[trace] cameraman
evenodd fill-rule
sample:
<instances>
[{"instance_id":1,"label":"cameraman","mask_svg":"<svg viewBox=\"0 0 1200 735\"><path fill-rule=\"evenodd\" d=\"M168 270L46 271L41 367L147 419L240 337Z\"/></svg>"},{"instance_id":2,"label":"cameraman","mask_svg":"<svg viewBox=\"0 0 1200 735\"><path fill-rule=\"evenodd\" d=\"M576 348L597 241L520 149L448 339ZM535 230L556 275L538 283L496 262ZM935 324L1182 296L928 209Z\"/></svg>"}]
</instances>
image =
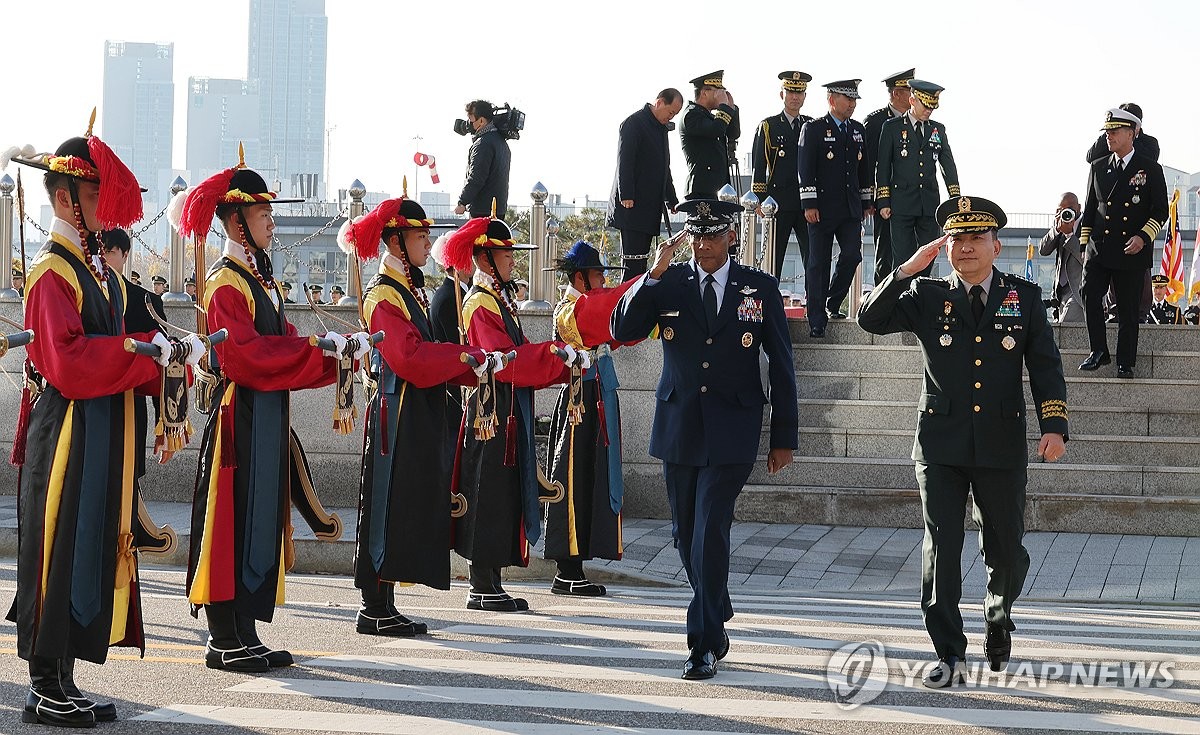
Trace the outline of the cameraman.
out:
<instances>
[{"instance_id":1,"label":"cameraman","mask_svg":"<svg viewBox=\"0 0 1200 735\"><path fill-rule=\"evenodd\" d=\"M511 155L507 141L494 125L495 106L486 100L474 100L465 106L469 125L473 131L473 139L469 153L466 181L454 212L459 216L469 211L471 218L491 216L492 199L496 200L495 216L499 219L504 219L507 208Z\"/></svg>"},{"instance_id":2,"label":"cameraman","mask_svg":"<svg viewBox=\"0 0 1200 735\"><path fill-rule=\"evenodd\" d=\"M1056 319L1059 323L1084 321L1084 315L1080 289L1082 280L1084 257L1078 234L1078 226L1081 209L1079 200L1076 194L1069 192L1063 194L1051 228L1043 237L1040 244L1040 255L1045 256L1056 255L1055 278L1051 302L1056 308Z\"/></svg>"}]
</instances>

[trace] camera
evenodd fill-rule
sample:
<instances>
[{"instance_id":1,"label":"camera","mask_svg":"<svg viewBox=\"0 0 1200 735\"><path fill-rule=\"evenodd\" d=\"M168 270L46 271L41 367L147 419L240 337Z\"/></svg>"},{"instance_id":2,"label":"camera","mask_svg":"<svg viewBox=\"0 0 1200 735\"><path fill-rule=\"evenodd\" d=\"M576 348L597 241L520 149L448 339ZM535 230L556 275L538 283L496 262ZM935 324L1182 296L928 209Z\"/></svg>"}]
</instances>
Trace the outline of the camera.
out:
<instances>
[{"instance_id":1,"label":"camera","mask_svg":"<svg viewBox=\"0 0 1200 735\"><path fill-rule=\"evenodd\" d=\"M503 105L495 108L492 121L498 132L506 139L517 140L525 125L525 113L506 103ZM474 133L472 126L466 119L455 119L452 130L463 137Z\"/></svg>"},{"instance_id":2,"label":"camera","mask_svg":"<svg viewBox=\"0 0 1200 735\"><path fill-rule=\"evenodd\" d=\"M1074 221L1077 215L1073 209L1067 208L1062 210L1058 213L1057 217L1060 222L1066 223Z\"/></svg>"}]
</instances>

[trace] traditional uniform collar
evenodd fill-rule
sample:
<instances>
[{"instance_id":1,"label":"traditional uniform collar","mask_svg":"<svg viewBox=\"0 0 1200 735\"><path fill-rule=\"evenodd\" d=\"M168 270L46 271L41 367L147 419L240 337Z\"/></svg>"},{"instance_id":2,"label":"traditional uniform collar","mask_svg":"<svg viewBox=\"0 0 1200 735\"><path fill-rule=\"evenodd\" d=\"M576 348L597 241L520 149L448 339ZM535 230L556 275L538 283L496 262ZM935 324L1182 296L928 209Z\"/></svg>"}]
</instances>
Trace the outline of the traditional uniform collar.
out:
<instances>
[{"instance_id":1,"label":"traditional uniform collar","mask_svg":"<svg viewBox=\"0 0 1200 735\"><path fill-rule=\"evenodd\" d=\"M84 253L77 228L56 216L52 221L50 232L51 238L66 246L82 261L87 262ZM96 256L92 256L92 265L98 269L103 268L103 261Z\"/></svg>"},{"instance_id":2,"label":"traditional uniform collar","mask_svg":"<svg viewBox=\"0 0 1200 735\"><path fill-rule=\"evenodd\" d=\"M575 301L583 294L571 284L567 284L565 285L560 285L559 288L563 293L563 298L570 301Z\"/></svg>"},{"instance_id":3,"label":"traditional uniform collar","mask_svg":"<svg viewBox=\"0 0 1200 735\"><path fill-rule=\"evenodd\" d=\"M247 256L245 246L226 237L222 251L222 256L229 259L241 266L252 274L255 272L252 262ZM280 303L277 289L267 288L266 291L277 309Z\"/></svg>"},{"instance_id":4,"label":"traditional uniform collar","mask_svg":"<svg viewBox=\"0 0 1200 735\"><path fill-rule=\"evenodd\" d=\"M379 272L382 275L386 275L398 281L412 292L412 285L410 280L405 274L403 262L398 257L385 252L380 261Z\"/></svg>"}]
</instances>

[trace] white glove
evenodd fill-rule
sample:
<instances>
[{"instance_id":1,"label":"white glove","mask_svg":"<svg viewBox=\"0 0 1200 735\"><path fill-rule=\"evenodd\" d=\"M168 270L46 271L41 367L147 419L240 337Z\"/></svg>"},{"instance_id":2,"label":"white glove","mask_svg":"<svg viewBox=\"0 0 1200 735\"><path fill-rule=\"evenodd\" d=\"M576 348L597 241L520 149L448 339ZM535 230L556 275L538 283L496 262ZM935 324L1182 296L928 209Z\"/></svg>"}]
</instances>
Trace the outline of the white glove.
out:
<instances>
[{"instance_id":1,"label":"white glove","mask_svg":"<svg viewBox=\"0 0 1200 735\"><path fill-rule=\"evenodd\" d=\"M187 347L188 352L185 358L185 363L191 366L195 366L206 353L205 345L202 339L197 335L193 333L188 335L181 342Z\"/></svg>"},{"instance_id":2,"label":"white glove","mask_svg":"<svg viewBox=\"0 0 1200 735\"><path fill-rule=\"evenodd\" d=\"M580 366L584 371L590 368L592 364L592 353L588 350L580 350L578 353Z\"/></svg>"},{"instance_id":3,"label":"white glove","mask_svg":"<svg viewBox=\"0 0 1200 735\"><path fill-rule=\"evenodd\" d=\"M172 351L172 345L168 338L160 332L155 332L151 341L151 344L158 346L160 351L158 356L153 359L161 366L166 367L169 363L170 358Z\"/></svg>"},{"instance_id":4,"label":"white glove","mask_svg":"<svg viewBox=\"0 0 1200 735\"><path fill-rule=\"evenodd\" d=\"M571 345L567 344L561 348L560 353L565 364L569 367L575 363L578 353Z\"/></svg>"},{"instance_id":5,"label":"white glove","mask_svg":"<svg viewBox=\"0 0 1200 735\"><path fill-rule=\"evenodd\" d=\"M358 346L353 355L353 359L360 360L371 351L371 344L369 340L370 335L363 331L359 331L350 336L358 341Z\"/></svg>"},{"instance_id":6,"label":"white glove","mask_svg":"<svg viewBox=\"0 0 1200 735\"><path fill-rule=\"evenodd\" d=\"M324 350L323 354L328 357L339 359L344 351L347 341L345 337L339 333L330 331L323 335L324 339L328 340L334 343L335 347L335 351Z\"/></svg>"},{"instance_id":7,"label":"white glove","mask_svg":"<svg viewBox=\"0 0 1200 735\"><path fill-rule=\"evenodd\" d=\"M477 377L482 378L486 373L489 368L495 371L503 370L507 365L504 353L497 351L485 353L484 359L482 363L474 369Z\"/></svg>"}]
</instances>

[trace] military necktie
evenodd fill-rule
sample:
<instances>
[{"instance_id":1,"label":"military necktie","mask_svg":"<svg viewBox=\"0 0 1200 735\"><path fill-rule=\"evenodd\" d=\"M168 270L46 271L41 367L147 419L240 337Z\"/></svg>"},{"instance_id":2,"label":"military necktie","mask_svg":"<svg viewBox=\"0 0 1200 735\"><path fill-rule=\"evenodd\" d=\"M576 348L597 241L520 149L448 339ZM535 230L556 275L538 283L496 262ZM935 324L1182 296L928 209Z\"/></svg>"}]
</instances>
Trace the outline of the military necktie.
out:
<instances>
[{"instance_id":1,"label":"military necktie","mask_svg":"<svg viewBox=\"0 0 1200 735\"><path fill-rule=\"evenodd\" d=\"M982 299L983 290L981 285L973 285L969 292L971 300L972 313L977 324L981 322L984 312L984 303Z\"/></svg>"},{"instance_id":2,"label":"military necktie","mask_svg":"<svg viewBox=\"0 0 1200 735\"><path fill-rule=\"evenodd\" d=\"M792 123L792 128L794 132L799 132L800 128L800 122L798 118L793 118Z\"/></svg>"},{"instance_id":3,"label":"military necktie","mask_svg":"<svg viewBox=\"0 0 1200 735\"><path fill-rule=\"evenodd\" d=\"M704 279L703 300L704 309L708 324L709 333L711 333L715 324L717 313L717 299L714 284L715 280L712 274L707 274Z\"/></svg>"},{"instance_id":4,"label":"military necktie","mask_svg":"<svg viewBox=\"0 0 1200 735\"><path fill-rule=\"evenodd\" d=\"M921 121L917 121L916 126L916 131L919 138L924 138L923 124Z\"/></svg>"}]
</instances>

